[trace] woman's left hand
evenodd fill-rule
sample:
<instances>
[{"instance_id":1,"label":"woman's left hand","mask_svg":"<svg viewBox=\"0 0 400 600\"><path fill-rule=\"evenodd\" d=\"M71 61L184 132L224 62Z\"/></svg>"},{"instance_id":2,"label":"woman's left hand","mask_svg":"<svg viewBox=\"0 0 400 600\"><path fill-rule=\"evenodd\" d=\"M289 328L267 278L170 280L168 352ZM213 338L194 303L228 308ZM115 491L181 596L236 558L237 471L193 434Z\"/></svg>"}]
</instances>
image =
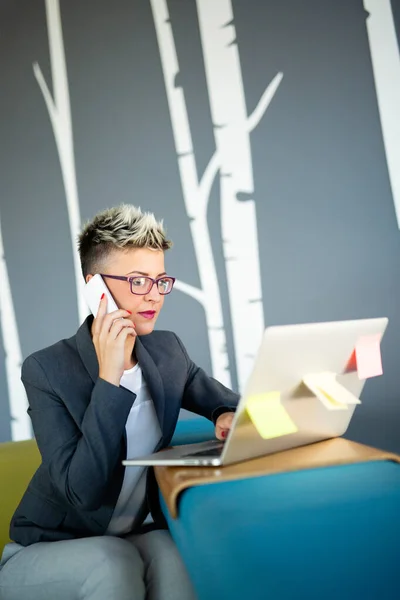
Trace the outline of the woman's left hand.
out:
<instances>
[{"instance_id":1,"label":"woman's left hand","mask_svg":"<svg viewBox=\"0 0 400 600\"><path fill-rule=\"evenodd\" d=\"M231 429L232 423L234 416L235 412L227 412L220 415L217 420L215 424L215 434L217 439L222 440L226 439L230 429Z\"/></svg>"}]
</instances>

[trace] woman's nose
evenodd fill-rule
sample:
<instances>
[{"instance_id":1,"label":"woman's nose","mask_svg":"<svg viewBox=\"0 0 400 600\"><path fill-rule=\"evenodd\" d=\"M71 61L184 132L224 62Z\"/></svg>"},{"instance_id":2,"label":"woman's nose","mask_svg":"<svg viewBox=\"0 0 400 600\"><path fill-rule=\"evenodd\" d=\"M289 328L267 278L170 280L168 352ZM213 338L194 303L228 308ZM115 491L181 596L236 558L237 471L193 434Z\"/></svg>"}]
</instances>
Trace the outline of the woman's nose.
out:
<instances>
[{"instance_id":1,"label":"woman's nose","mask_svg":"<svg viewBox=\"0 0 400 600\"><path fill-rule=\"evenodd\" d=\"M158 289L158 285L154 282L152 287L146 295L146 298L150 299L148 300L158 301L160 300L160 296L161 296Z\"/></svg>"}]
</instances>

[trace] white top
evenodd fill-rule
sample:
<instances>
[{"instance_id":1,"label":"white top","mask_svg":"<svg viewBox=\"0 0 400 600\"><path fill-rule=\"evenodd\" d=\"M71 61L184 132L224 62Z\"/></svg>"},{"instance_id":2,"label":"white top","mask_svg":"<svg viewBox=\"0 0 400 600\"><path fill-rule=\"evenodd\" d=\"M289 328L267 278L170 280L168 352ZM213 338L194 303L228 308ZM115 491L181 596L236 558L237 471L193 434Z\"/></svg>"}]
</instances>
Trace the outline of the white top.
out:
<instances>
[{"instance_id":1,"label":"white top","mask_svg":"<svg viewBox=\"0 0 400 600\"><path fill-rule=\"evenodd\" d=\"M127 458L140 457L154 452L157 445L161 438L162 434L153 403L146 383L142 375L142 371L138 363L133 368L124 371L119 384L137 395L127 419L126 425L127 447ZM110 535L118 535L129 533L132 529L140 508L145 498L146 488L146 466L131 466L125 468L124 478L119 497L106 533Z\"/></svg>"}]
</instances>

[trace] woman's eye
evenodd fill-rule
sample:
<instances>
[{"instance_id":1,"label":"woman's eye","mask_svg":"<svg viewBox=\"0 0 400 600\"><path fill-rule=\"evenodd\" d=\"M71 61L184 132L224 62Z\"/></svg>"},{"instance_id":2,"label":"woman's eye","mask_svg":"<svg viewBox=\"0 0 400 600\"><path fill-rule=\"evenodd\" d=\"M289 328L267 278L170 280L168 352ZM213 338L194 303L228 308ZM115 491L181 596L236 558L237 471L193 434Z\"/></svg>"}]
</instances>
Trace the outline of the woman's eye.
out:
<instances>
[{"instance_id":1,"label":"woman's eye","mask_svg":"<svg viewBox=\"0 0 400 600\"><path fill-rule=\"evenodd\" d=\"M145 279L143 278L136 278L138 279L133 279L132 282L133 286L138 287L144 286L145 284Z\"/></svg>"}]
</instances>

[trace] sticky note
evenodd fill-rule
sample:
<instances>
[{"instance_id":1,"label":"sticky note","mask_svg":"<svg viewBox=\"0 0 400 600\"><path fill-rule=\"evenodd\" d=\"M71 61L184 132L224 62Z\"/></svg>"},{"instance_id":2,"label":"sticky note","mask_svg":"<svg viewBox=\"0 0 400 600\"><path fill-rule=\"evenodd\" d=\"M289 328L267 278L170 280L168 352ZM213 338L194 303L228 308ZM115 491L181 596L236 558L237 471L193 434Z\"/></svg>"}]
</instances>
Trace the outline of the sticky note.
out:
<instances>
[{"instance_id":1,"label":"sticky note","mask_svg":"<svg viewBox=\"0 0 400 600\"><path fill-rule=\"evenodd\" d=\"M355 350L356 354L357 370L359 379L367 379L373 377L382 375L383 372L380 345L381 335L377 334L378 335L363 336L357 342Z\"/></svg>"},{"instance_id":2,"label":"sticky note","mask_svg":"<svg viewBox=\"0 0 400 600\"><path fill-rule=\"evenodd\" d=\"M336 380L336 374L332 372L323 372L321 373L304 375L303 381L313 394L321 401L324 406L330 410L347 410L349 405L360 404L360 400Z\"/></svg>"},{"instance_id":3,"label":"sticky note","mask_svg":"<svg viewBox=\"0 0 400 600\"><path fill-rule=\"evenodd\" d=\"M356 353L354 349L349 359L344 371L346 373L357 371L357 366Z\"/></svg>"},{"instance_id":4,"label":"sticky note","mask_svg":"<svg viewBox=\"0 0 400 600\"><path fill-rule=\"evenodd\" d=\"M296 424L292 420L280 401L280 393L276 391L266 393L253 395L248 399L246 410L252 422L263 439L271 439L294 433L298 431Z\"/></svg>"}]
</instances>

